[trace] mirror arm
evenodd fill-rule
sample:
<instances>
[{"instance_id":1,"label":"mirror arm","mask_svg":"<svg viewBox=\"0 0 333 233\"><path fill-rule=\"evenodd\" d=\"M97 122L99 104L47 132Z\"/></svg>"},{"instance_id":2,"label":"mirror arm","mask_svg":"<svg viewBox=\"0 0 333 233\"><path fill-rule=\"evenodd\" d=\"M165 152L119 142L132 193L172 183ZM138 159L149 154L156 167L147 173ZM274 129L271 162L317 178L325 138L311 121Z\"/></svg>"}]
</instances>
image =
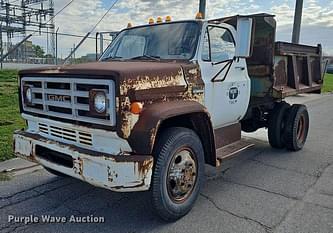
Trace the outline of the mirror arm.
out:
<instances>
[{"instance_id":1,"label":"mirror arm","mask_svg":"<svg viewBox=\"0 0 333 233\"><path fill-rule=\"evenodd\" d=\"M212 62L212 64L211 62L212 66L218 65L224 63L228 62L227 63L234 61L236 57L235 57L232 59L227 60L216 62Z\"/></svg>"},{"instance_id":2,"label":"mirror arm","mask_svg":"<svg viewBox=\"0 0 333 233\"><path fill-rule=\"evenodd\" d=\"M226 78L229 72L233 62L233 60L229 60L227 64L211 79L211 82L223 82ZM227 71L222 80L216 80L219 76L226 68L227 70Z\"/></svg>"}]
</instances>

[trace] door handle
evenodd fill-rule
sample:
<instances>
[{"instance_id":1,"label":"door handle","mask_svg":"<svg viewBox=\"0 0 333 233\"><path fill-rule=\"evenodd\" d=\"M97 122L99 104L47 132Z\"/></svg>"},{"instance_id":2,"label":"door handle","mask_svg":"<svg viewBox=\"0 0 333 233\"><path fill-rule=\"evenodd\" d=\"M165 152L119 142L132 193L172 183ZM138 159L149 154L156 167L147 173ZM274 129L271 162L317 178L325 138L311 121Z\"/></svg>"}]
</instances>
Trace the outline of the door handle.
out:
<instances>
[{"instance_id":1,"label":"door handle","mask_svg":"<svg viewBox=\"0 0 333 233\"><path fill-rule=\"evenodd\" d=\"M240 69L238 70L244 71L245 69L245 67L243 67L237 66L239 67L235 67L235 69Z\"/></svg>"}]
</instances>

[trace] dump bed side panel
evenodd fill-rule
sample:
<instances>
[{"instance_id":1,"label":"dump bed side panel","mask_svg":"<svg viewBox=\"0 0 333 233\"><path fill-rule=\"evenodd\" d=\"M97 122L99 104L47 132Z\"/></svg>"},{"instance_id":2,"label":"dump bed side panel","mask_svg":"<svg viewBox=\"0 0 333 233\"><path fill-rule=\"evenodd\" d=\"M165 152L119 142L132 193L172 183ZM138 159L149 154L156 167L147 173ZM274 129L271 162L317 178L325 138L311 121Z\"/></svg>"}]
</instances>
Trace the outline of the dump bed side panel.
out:
<instances>
[{"instance_id":1,"label":"dump bed side panel","mask_svg":"<svg viewBox=\"0 0 333 233\"><path fill-rule=\"evenodd\" d=\"M251 97L250 106L258 106L271 103L278 99L282 99L286 97L302 93L320 93L323 82L323 75L325 68L322 67L322 50L321 45L315 46L300 45L283 42L275 42L276 28L276 22L273 15L263 14L256 14L244 16L238 15L220 19L211 20L210 23L227 23L236 27L237 21L240 17L253 18L253 24L252 53L250 57L246 59L248 71L251 81Z\"/></svg>"},{"instance_id":2,"label":"dump bed side panel","mask_svg":"<svg viewBox=\"0 0 333 233\"><path fill-rule=\"evenodd\" d=\"M272 94L274 98L283 98L301 93L314 93L312 92L320 93L323 81L322 56L322 49L320 45L316 47L311 46L294 44L283 42L276 42L275 45L274 70L273 78L274 78L273 92Z\"/></svg>"}]
</instances>

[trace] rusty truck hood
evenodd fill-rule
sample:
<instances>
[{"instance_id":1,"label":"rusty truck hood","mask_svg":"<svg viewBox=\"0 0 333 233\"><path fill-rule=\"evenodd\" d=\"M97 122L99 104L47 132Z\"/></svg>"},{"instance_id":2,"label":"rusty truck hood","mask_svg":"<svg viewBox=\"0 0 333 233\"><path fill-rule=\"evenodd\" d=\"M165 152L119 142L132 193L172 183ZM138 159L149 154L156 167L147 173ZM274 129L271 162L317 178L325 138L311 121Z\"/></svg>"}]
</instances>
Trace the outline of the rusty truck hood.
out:
<instances>
[{"instance_id":1,"label":"rusty truck hood","mask_svg":"<svg viewBox=\"0 0 333 233\"><path fill-rule=\"evenodd\" d=\"M97 79L101 75L103 79L107 76L112 76L112 78L121 79L117 81L123 81L127 79L135 79L139 76L144 77L152 77L168 75L176 75L181 69L182 64L189 64L187 63L166 62L136 61L114 61L110 62L100 62L72 65L54 66L38 68L22 70L19 72L20 76L34 76L38 75L43 76L47 76L82 75L96 76Z\"/></svg>"}]
</instances>

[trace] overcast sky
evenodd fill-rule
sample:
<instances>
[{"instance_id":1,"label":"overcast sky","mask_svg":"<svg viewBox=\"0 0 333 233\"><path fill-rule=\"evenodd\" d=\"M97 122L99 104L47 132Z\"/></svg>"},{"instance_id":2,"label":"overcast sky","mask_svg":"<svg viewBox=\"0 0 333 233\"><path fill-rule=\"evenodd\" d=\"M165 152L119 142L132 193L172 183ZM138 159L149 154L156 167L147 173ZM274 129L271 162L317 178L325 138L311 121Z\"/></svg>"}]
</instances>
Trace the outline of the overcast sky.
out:
<instances>
[{"instance_id":1,"label":"overcast sky","mask_svg":"<svg viewBox=\"0 0 333 233\"><path fill-rule=\"evenodd\" d=\"M110 31L119 30L126 27L127 23L131 22L135 25L139 25L147 23L149 17L153 17L171 15L173 20L192 19L198 10L198 4L199 0L120 0L98 27L97 30L102 31ZM294 9L296 0L207 0L207 18L223 17L238 14L249 14L263 12L271 13L276 15L278 27L277 40L290 41L291 37ZM333 55L333 1L329 0L304 0L304 8L301 38L301 42L307 44L315 45L319 43L323 44L325 53ZM72 4L56 17L56 27L60 28L59 32L83 35L89 31L115 0L75 0ZM59 37L59 56L67 56L74 43L78 43L80 39L74 38L67 38ZM78 55L94 52L94 41L90 40L78 51ZM55 0L55 13L71 0ZM34 42L41 42L41 40L34 36Z\"/></svg>"}]
</instances>

